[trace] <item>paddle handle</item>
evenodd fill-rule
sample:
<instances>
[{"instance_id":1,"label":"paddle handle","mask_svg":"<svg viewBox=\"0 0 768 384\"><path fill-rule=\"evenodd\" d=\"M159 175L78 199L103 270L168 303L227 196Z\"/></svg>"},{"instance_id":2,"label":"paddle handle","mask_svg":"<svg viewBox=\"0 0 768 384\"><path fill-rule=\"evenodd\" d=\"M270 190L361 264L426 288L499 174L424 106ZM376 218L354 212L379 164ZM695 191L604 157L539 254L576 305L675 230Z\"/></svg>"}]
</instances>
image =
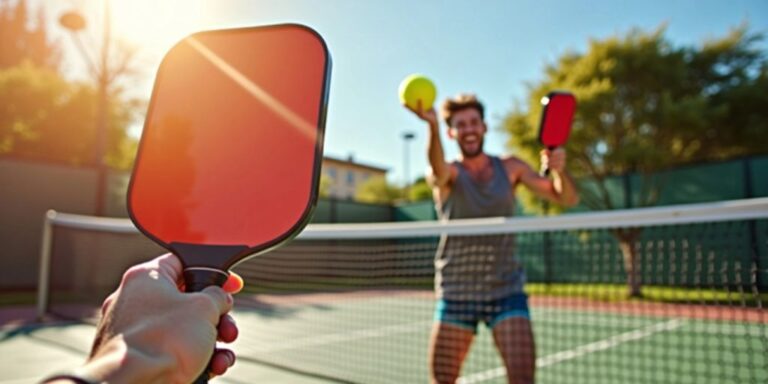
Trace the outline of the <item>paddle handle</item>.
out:
<instances>
[{"instance_id":1,"label":"paddle handle","mask_svg":"<svg viewBox=\"0 0 768 384\"><path fill-rule=\"evenodd\" d=\"M226 272L216 270L209 268L189 268L184 270L185 290L187 292L199 292L209 286L215 285L221 287L226 281L228 276ZM207 384L210 376L209 367L206 367L197 379L194 380L192 384ZM213 351L210 356L213 357Z\"/></svg>"},{"instance_id":2,"label":"paddle handle","mask_svg":"<svg viewBox=\"0 0 768 384\"><path fill-rule=\"evenodd\" d=\"M540 172L540 175L543 176L549 176L550 172L550 170L548 167L544 167ZM547 146L548 150L551 151L555 150L558 147L554 146Z\"/></svg>"},{"instance_id":3,"label":"paddle handle","mask_svg":"<svg viewBox=\"0 0 768 384\"><path fill-rule=\"evenodd\" d=\"M211 268L188 268L184 270L185 292L198 292L210 286L217 286L222 287L227 280L229 276L227 272L222 271Z\"/></svg>"},{"instance_id":4,"label":"paddle handle","mask_svg":"<svg viewBox=\"0 0 768 384\"><path fill-rule=\"evenodd\" d=\"M194 380L191 384L207 384L209 380L210 375L209 370L207 367L204 372L202 372L198 378Z\"/></svg>"}]
</instances>

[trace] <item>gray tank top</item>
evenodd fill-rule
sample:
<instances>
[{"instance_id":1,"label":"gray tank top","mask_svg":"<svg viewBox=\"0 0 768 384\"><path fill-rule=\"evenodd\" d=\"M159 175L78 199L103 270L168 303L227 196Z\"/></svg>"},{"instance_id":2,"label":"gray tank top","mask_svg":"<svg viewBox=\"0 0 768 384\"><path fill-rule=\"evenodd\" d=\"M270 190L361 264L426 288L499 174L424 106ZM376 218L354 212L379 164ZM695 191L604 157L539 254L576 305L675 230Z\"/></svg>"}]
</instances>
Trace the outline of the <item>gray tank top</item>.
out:
<instances>
[{"instance_id":1,"label":"gray tank top","mask_svg":"<svg viewBox=\"0 0 768 384\"><path fill-rule=\"evenodd\" d=\"M522 267L514 256L514 235L482 235L480 236L442 236L435 259L436 274L435 285L437 297L448 300L465 301L492 300L523 292L525 281L525 275ZM449 196L442 206L437 207L441 219L475 218L513 215L515 203L513 189L500 159L496 157L489 157L493 168L493 177L486 183L477 183L459 162L454 162L458 169L458 173Z\"/></svg>"}]
</instances>

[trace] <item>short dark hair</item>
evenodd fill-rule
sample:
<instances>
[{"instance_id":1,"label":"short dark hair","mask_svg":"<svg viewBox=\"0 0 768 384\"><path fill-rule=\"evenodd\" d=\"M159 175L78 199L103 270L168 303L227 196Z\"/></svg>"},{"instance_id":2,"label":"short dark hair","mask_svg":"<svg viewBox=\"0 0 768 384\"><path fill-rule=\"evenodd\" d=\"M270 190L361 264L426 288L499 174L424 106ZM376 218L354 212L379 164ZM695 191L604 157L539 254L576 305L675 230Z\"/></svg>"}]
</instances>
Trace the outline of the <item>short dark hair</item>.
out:
<instances>
[{"instance_id":1,"label":"short dark hair","mask_svg":"<svg viewBox=\"0 0 768 384\"><path fill-rule=\"evenodd\" d=\"M442 115L446 124L450 127L452 117L458 112L462 110L473 108L477 110L484 121L484 105L477 99L476 95L469 93L460 93L453 98L449 98L444 101L442 105L441 112Z\"/></svg>"}]
</instances>

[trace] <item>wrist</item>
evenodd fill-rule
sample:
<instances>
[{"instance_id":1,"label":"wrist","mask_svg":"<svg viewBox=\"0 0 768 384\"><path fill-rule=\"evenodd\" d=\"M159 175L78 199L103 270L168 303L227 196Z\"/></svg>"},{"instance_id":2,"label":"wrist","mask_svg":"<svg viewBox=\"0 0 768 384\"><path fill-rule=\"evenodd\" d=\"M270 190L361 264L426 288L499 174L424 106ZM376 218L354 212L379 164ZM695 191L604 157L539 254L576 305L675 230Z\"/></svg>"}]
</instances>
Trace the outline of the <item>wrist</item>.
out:
<instances>
[{"instance_id":1,"label":"wrist","mask_svg":"<svg viewBox=\"0 0 768 384\"><path fill-rule=\"evenodd\" d=\"M75 370L74 375L91 379L93 383L142 383L165 382L162 378L166 376L169 366L163 359L143 353L127 346L122 336L116 336L100 347L96 354L89 359L85 365Z\"/></svg>"}]
</instances>

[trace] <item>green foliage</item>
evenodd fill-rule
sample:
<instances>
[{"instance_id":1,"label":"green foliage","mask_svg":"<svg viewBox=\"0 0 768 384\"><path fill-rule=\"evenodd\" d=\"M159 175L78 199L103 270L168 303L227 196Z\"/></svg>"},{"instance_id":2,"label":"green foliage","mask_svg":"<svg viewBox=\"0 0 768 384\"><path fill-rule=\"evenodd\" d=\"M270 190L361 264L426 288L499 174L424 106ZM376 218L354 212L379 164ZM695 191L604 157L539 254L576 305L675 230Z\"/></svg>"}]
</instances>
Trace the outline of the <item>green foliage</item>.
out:
<instances>
[{"instance_id":1,"label":"green foliage","mask_svg":"<svg viewBox=\"0 0 768 384\"><path fill-rule=\"evenodd\" d=\"M329 176L328 177L325 173L321 174L319 189L319 197L322 198L329 198L330 196L330 187L332 183L332 181Z\"/></svg>"},{"instance_id":2,"label":"green foliage","mask_svg":"<svg viewBox=\"0 0 768 384\"><path fill-rule=\"evenodd\" d=\"M390 204L396 200L400 199L404 196L402 190L388 183L385 177L372 177L359 185L355 193L355 200L368 203L373 203Z\"/></svg>"},{"instance_id":3,"label":"green foliage","mask_svg":"<svg viewBox=\"0 0 768 384\"><path fill-rule=\"evenodd\" d=\"M39 69L27 62L19 66L0 71L0 154L11 152L17 147L19 142L32 142L38 140L41 135L38 126L45 121L50 119L52 110L59 108L66 102L57 96L63 94L68 87L65 81L51 70Z\"/></svg>"},{"instance_id":4,"label":"green foliage","mask_svg":"<svg viewBox=\"0 0 768 384\"><path fill-rule=\"evenodd\" d=\"M415 202L417 201L432 200L433 196L432 193L432 189L423 177L415 181L410 187L408 191L408 199Z\"/></svg>"},{"instance_id":5,"label":"green foliage","mask_svg":"<svg viewBox=\"0 0 768 384\"><path fill-rule=\"evenodd\" d=\"M17 158L48 161L74 165L92 165L96 162L94 156L96 123L96 91L89 85L68 82L54 71L26 63L0 71L0 155L10 155ZM108 151L105 160L110 167L125 170L131 167L138 142L126 134L128 127L134 120L143 103L135 101L125 101L114 97L109 109Z\"/></svg>"},{"instance_id":6,"label":"green foliage","mask_svg":"<svg viewBox=\"0 0 768 384\"><path fill-rule=\"evenodd\" d=\"M138 142L127 134L128 127L137 119L137 113L144 110L144 102L125 98L119 89L113 87L108 94L108 113L107 152L103 159L95 159L96 127L98 95L94 86L66 80L57 70L58 60L58 47L47 40L41 11L35 28L30 27L25 1L21 0L12 8L5 2L0 2L0 45L3 49L0 53L0 155L55 162L73 165L92 165L103 160L111 168L125 170L132 166Z\"/></svg>"},{"instance_id":7,"label":"green foliage","mask_svg":"<svg viewBox=\"0 0 768 384\"><path fill-rule=\"evenodd\" d=\"M581 189L581 201L588 207L594 210L619 208L622 202L611 201L611 183L616 183L615 176L635 171L641 175L642 191L633 206L654 205L664 184L664 179L650 176L655 171L681 164L765 152L764 135L768 128L768 87L768 64L764 53L756 46L763 36L748 33L746 26L737 27L723 37L707 41L697 47L675 47L664 37L665 27L649 32L633 30L625 35L591 41L586 53L565 52L554 64L546 66L543 80L530 86L527 105L513 105L503 122L504 129L510 133L509 145L517 155L534 164L538 164L541 146L537 141L538 127L541 111L540 99L552 90L567 90L575 94L578 100L578 108L568 146L568 170L589 185ZM527 210L533 210L540 204L522 194Z\"/></svg>"},{"instance_id":8,"label":"green foliage","mask_svg":"<svg viewBox=\"0 0 768 384\"><path fill-rule=\"evenodd\" d=\"M134 122L143 118L142 114L146 111L146 102L138 99L128 99L124 97L119 93L113 91L109 105L109 122L107 152L104 160L107 166L113 169L126 171L132 169L138 147L138 141L135 137L128 135L129 128Z\"/></svg>"}]
</instances>

